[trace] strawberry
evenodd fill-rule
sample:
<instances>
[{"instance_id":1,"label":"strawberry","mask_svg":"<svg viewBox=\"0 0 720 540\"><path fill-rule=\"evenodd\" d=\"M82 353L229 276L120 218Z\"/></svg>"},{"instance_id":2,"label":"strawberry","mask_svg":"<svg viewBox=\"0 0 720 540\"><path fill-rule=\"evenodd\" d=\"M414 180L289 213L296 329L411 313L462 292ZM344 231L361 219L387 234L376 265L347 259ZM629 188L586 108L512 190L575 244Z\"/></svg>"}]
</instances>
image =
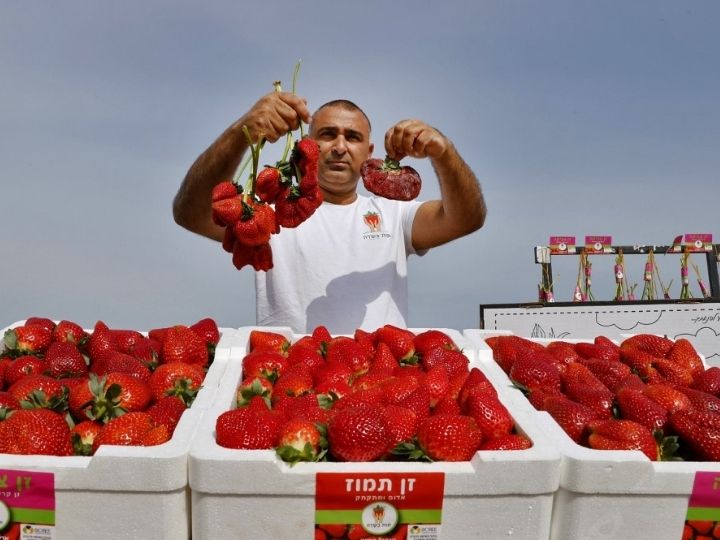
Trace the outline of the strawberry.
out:
<instances>
[{"instance_id":1,"label":"strawberry","mask_svg":"<svg viewBox=\"0 0 720 540\"><path fill-rule=\"evenodd\" d=\"M497 338L489 343L492 343L493 357L500 367L508 374L514 362L520 357L524 356L533 351L546 353L545 347L537 343L522 337L513 335L503 335L494 337Z\"/></svg>"},{"instance_id":2,"label":"strawberry","mask_svg":"<svg viewBox=\"0 0 720 540\"><path fill-rule=\"evenodd\" d=\"M205 343L208 349L209 357L213 358L216 347L220 340L220 331L214 319L206 317L190 325L190 329L198 335Z\"/></svg>"},{"instance_id":3,"label":"strawberry","mask_svg":"<svg viewBox=\"0 0 720 540\"><path fill-rule=\"evenodd\" d=\"M476 384L469 392L462 409L465 414L473 418L477 426L481 431L484 439L494 439L508 434L514 429L514 421L508 410L500 401L493 390L488 391L483 384Z\"/></svg>"},{"instance_id":4,"label":"strawberry","mask_svg":"<svg viewBox=\"0 0 720 540\"><path fill-rule=\"evenodd\" d=\"M677 364L670 360L662 358L658 358L652 362L652 368L656 371L666 380L670 383L685 386L691 385L693 381L693 375L689 368Z\"/></svg>"},{"instance_id":5,"label":"strawberry","mask_svg":"<svg viewBox=\"0 0 720 540\"><path fill-rule=\"evenodd\" d=\"M422 358L431 349L438 347L453 350L458 350L457 346L449 335L440 330L433 329L418 333L414 338L414 347L417 354Z\"/></svg>"},{"instance_id":6,"label":"strawberry","mask_svg":"<svg viewBox=\"0 0 720 540\"><path fill-rule=\"evenodd\" d=\"M692 407L690 398L677 389L671 386L663 384L648 384L643 387L641 391L649 398L662 406L667 412L671 414L679 410Z\"/></svg>"},{"instance_id":7,"label":"strawberry","mask_svg":"<svg viewBox=\"0 0 720 540\"><path fill-rule=\"evenodd\" d=\"M283 395L293 396L296 397L313 392L313 376L309 368L301 364L297 364L290 367L281 374L273 386L273 394L274 398Z\"/></svg>"},{"instance_id":8,"label":"strawberry","mask_svg":"<svg viewBox=\"0 0 720 540\"><path fill-rule=\"evenodd\" d=\"M74 343L79 346L83 346L86 342L89 336L79 324L72 321L64 320L60 320L53 329L52 334L52 341L69 341Z\"/></svg>"},{"instance_id":9,"label":"strawberry","mask_svg":"<svg viewBox=\"0 0 720 540\"><path fill-rule=\"evenodd\" d=\"M270 407L273 390L273 385L271 381L263 377L247 377L241 381L236 390L235 407L243 407L249 404L252 398L257 396L264 399L268 407Z\"/></svg>"},{"instance_id":10,"label":"strawberry","mask_svg":"<svg viewBox=\"0 0 720 540\"><path fill-rule=\"evenodd\" d=\"M248 341L250 353L257 350L266 350L276 352L285 355L290 347L290 343L286 337L282 334L276 332L254 329L250 331Z\"/></svg>"},{"instance_id":11,"label":"strawberry","mask_svg":"<svg viewBox=\"0 0 720 540\"><path fill-rule=\"evenodd\" d=\"M158 366L158 358L160 353L161 347L160 343L150 338L143 338L142 340L135 344L130 352L130 355L138 359L147 367L153 371Z\"/></svg>"},{"instance_id":12,"label":"strawberry","mask_svg":"<svg viewBox=\"0 0 720 540\"><path fill-rule=\"evenodd\" d=\"M114 385L119 385L121 389L118 404L124 410L130 412L144 410L152 400L152 394L151 389L148 383L129 374L120 372L113 372L106 375L106 384L110 387Z\"/></svg>"},{"instance_id":13,"label":"strawberry","mask_svg":"<svg viewBox=\"0 0 720 540\"><path fill-rule=\"evenodd\" d=\"M431 412L431 415L446 414L451 414L458 415L462 414L462 410L460 405L457 400L451 396L447 395L438 402Z\"/></svg>"},{"instance_id":14,"label":"strawberry","mask_svg":"<svg viewBox=\"0 0 720 540\"><path fill-rule=\"evenodd\" d=\"M302 194L298 187L292 186L282 190L278 196L275 203L276 221L279 226L287 228L295 228L311 216L322 203L323 198L319 188Z\"/></svg>"},{"instance_id":15,"label":"strawberry","mask_svg":"<svg viewBox=\"0 0 720 540\"><path fill-rule=\"evenodd\" d=\"M667 353L666 358L674 363L684 367L690 371L694 377L700 375L705 369L702 359L690 341L684 338L681 338L676 340L669 352Z\"/></svg>"},{"instance_id":16,"label":"strawberry","mask_svg":"<svg viewBox=\"0 0 720 540\"><path fill-rule=\"evenodd\" d=\"M370 371L374 373L379 373L385 375L392 375L395 369L399 367L399 363L386 343L379 343L375 349L370 367Z\"/></svg>"},{"instance_id":17,"label":"strawberry","mask_svg":"<svg viewBox=\"0 0 720 540\"><path fill-rule=\"evenodd\" d=\"M274 395L274 401L272 404L272 410L282 416L284 420L300 417L305 417L305 411L319 407L318 396L314 393L307 393L298 396L286 395Z\"/></svg>"},{"instance_id":18,"label":"strawberry","mask_svg":"<svg viewBox=\"0 0 720 540\"><path fill-rule=\"evenodd\" d=\"M541 409L549 413L559 425L574 442L580 443L584 440L586 428L591 421L597 419L597 413L590 408L575 402L563 396L559 395L556 396L550 395L544 398Z\"/></svg>"},{"instance_id":19,"label":"strawberry","mask_svg":"<svg viewBox=\"0 0 720 540\"><path fill-rule=\"evenodd\" d=\"M673 429L680 437L680 443L688 446L700 460L711 461L720 461L720 415L691 408L677 411L670 415L669 422Z\"/></svg>"},{"instance_id":20,"label":"strawberry","mask_svg":"<svg viewBox=\"0 0 720 540\"><path fill-rule=\"evenodd\" d=\"M467 461L471 459L480 446L483 436L474 419L468 416L446 415L436 415L425 419L418 427L417 440L419 446L430 460L437 461Z\"/></svg>"},{"instance_id":21,"label":"strawberry","mask_svg":"<svg viewBox=\"0 0 720 540\"><path fill-rule=\"evenodd\" d=\"M129 354L137 343L143 340L144 336L139 332L135 330L123 329L110 329L111 337L114 349L124 353Z\"/></svg>"},{"instance_id":22,"label":"strawberry","mask_svg":"<svg viewBox=\"0 0 720 540\"><path fill-rule=\"evenodd\" d=\"M289 362L287 358L279 353L260 350L255 352L251 352L244 357L242 361L242 372L244 378L262 377L274 382L289 366Z\"/></svg>"},{"instance_id":23,"label":"strawberry","mask_svg":"<svg viewBox=\"0 0 720 540\"><path fill-rule=\"evenodd\" d=\"M344 524L317 524L316 528L320 529L326 533L329 538L337 539L346 537L348 527Z\"/></svg>"},{"instance_id":24,"label":"strawberry","mask_svg":"<svg viewBox=\"0 0 720 540\"><path fill-rule=\"evenodd\" d=\"M116 372L126 373L138 379L146 381L150 379L151 373L150 369L140 360L128 354L123 353L117 350L108 350L96 356L90 368L90 372L100 375L105 375Z\"/></svg>"},{"instance_id":25,"label":"strawberry","mask_svg":"<svg viewBox=\"0 0 720 540\"><path fill-rule=\"evenodd\" d=\"M92 454L92 448L95 438L102 428L102 424L91 420L85 420L75 425L70 432L74 455L88 456Z\"/></svg>"},{"instance_id":26,"label":"strawberry","mask_svg":"<svg viewBox=\"0 0 720 540\"><path fill-rule=\"evenodd\" d=\"M312 462L321 460L326 455L327 445L327 440L325 436L325 428L307 420L296 418L285 423L280 430L276 451L277 455L285 462L296 463L301 461Z\"/></svg>"},{"instance_id":27,"label":"strawberry","mask_svg":"<svg viewBox=\"0 0 720 540\"><path fill-rule=\"evenodd\" d=\"M720 398L714 396L701 391L680 386L674 387L689 398L692 407L700 411L716 413L720 413Z\"/></svg>"},{"instance_id":28,"label":"strawberry","mask_svg":"<svg viewBox=\"0 0 720 540\"><path fill-rule=\"evenodd\" d=\"M236 241L233 247L233 256L232 261L235 267L239 270L248 265L252 266L257 271L265 271L269 270L273 267L272 250L269 244L263 244L256 246L248 246Z\"/></svg>"},{"instance_id":29,"label":"strawberry","mask_svg":"<svg viewBox=\"0 0 720 540\"><path fill-rule=\"evenodd\" d=\"M363 347L351 337L345 336L337 336L328 341L325 359L328 364L339 363L347 365L355 376L365 373L369 370L372 358Z\"/></svg>"},{"instance_id":30,"label":"strawberry","mask_svg":"<svg viewBox=\"0 0 720 540\"><path fill-rule=\"evenodd\" d=\"M631 370L629 366L617 360L612 360L597 358L580 358L577 362L587 367L609 390L614 390L615 386L624 378L631 374Z\"/></svg>"},{"instance_id":31,"label":"strawberry","mask_svg":"<svg viewBox=\"0 0 720 540\"><path fill-rule=\"evenodd\" d=\"M160 398L147 408L146 411L152 418L155 424L165 426L169 434L172 435L183 414L188 407L183 400L176 396L168 395Z\"/></svg>"},{"instance_id":32,"label":"strawberry","mask_svg":"<svg viewBox=\"0 0 720 540\"><path fill-rule=\"evenodd\" d=\"M154 446L162 444L170 440L172 435L168 428L164 425L156 425L142 435L138 443L139 446Z\"/></svg>"},{"instance_id":33,"label":"strawberry","mask_svg":"<svg viewBox=\"0 0 720 540\"><path fill-rule=\"evenodd\" d=\"M314 379L317 390L322 386L334 385L336 383L343 383L347 385L349 384L353 374L351 369L347 364L338 362L327 363L314 372Z\"/></svg>"},{"instance_id":34,"label":"strawberry","mask_svg":"<svg viewBox=\"0 0 720 540\"><path fill-rule=\"evenodd\" d=\"M443 398L448 391L450 386L450 380L444 366L437 366L427 371L422 383L427 389L430 395L430 406L433 407Z\"/></svg>"},{"instance_id":35,"label":"strawberry","mask_svg":"<svg viewBox=\"0 0 720 540\"><path fill-rule=\"evenodd\" d=\"M565 370L560 366L562 366L576 362L581 358L575 349L574 344L561 341L553 341L548 343L546 347L547 351L558 359L560 362L557 367L561 367L561 371Z\"/></svg>"},{"instance_id":36,"label":"strawberry","mask_svg":"<svg viewBox=\"0 0 720 540\"><path fill-rule=\"evenodd\" d=\"M37 407L54 409L60 411L65 410L68 390L59 380L43 375L29 375L13 383L8 389L8 393L18 400L24 408Z\"/></svg>"},{"instance_id":37,"label":"strawberry","mask_svg":"<svg viewBox=\"0 0 720 540\"><path fill-rule=\"evenodd\" d=\"M240 193L242 193L242 187L231 181L224 181L217 184L213 189L211 193L211 201L215 202L220 200L234 198Z\"/></svg>"},{"instance_id":38,"label":"strawberry","mask_svg":"<svg viewBox=\"0 0 720 540\"><path fill-rule=\"evenodd\" d=\"M384 343L388 346L395 357L401 364L417 364L418 358L415 354L414 342L415 336L410 330L387 324L375 330L378 343Z\"/></svg>"},{"instance_id":39,"label":"strawberry","mask_svg":"<svg viewBox=\"0 0 720 540\"><path fill-rule=\"evenodd\" d=\"M114 373L99 378L92 373L86 382L72 386L69 393L68 404L71 413L75 419L80 421L89 419L104 422L121 415L128 410L142 410L148 405L151 399L151 395L147 384L124 373ZM132 394L134 383L141 387L134 400Z\"/></svg>"},{"instance_id":40,"label":"strawberry","mask_svg":"<svg viewBox=\"0 0 720 540\"><path fill-rule=\"evenodd\" d=\"M7 411L21 408L20 401L13 395L6 391L0 391L0 419L3 418Z\"/></svg>"},{"instance_id":41,"label":"strawberry","mask_svg":"<svg viewBox=\"0 0 720 540\"><path fill-rule=\"evenodd\" d=\"M148 338L160 344L163 343L167 334L171 327L161 327L159 328L153 328L148 331Z\"/></svg>"},{"instance_id":42,"label":"strawberry","mask_svg":"<svg viewBox=\"0 0 720 540\"><path fill-rule=\"evenodd\" d=\"M500 450L504 451L513 450L523 450L531 448L533 444L531 439L524 435L511 433L494 439L483 441L480 448L481 451L486 450L490 450L495 451Z\"/></svg>"},{"instance_id":43,"label":"strawberry","mask_svg":"<svg viewBox=\"0 0 720 540\"><path fill-rule=\"evenodd\" d=\"M610 419L591 422L588 426L589 431L588 444L591 448L599 450L638 450L642 452L652 461L656 461L660 458L658 445L651 431L646 427L636 422L629 420Z\"/></svg>"},{"instance_id":44,"label":"strawberry","mask_svg":"<svg viewBox=\"0 0 720 540\"><path fill-rule=\"evenodd\" d=\"M88 367L85 359L74 341L55 341L48 348L45 359L47 374L55 378L83 376L88 373Z\"/></svg>"},{"instance_id":45,"label":"strawberry","mask_svg":"<svg viewBox=\"0 0 720 540\"><path fill-rule=\"evenodd\" d=\"M532 390L538 388L560 389L561 383L560 372L554 364L544 360L542 354L532 353L525 356L518 358L513 364L509 374L510 378L517 387L527 390Z\"/></svg>"},{"instance_id":46,"label":"strawberry","mask_svg":"<svg viewBox=\"0 0 720 540\"><path fill-rule=\"evenodd\" d=\"M115 345L109 327L102 321L97 321L94 327L94 329L87 341L86 346L87 351L92 361L103 353L103 352L114 349Z\"/></svg>"},{"instance_id":47,"label":"strawberry","mask_svg":"<svg viewBox=\"0 0 720 540\"><path fill-rule=\"evenodd\" d=\"M262 202L271 204L274 203L278 195L283 187L282 182L283 180L281 170L276 167L267 166L257 173L254 186L255 193Z\"/></svg>"},{"instance_id":48,"label":"strawberry","mask_svg":"<svg viewBox=\"0 0 720 540\"><path fill-rule=\"evenodd\" d=\"M42 355L50 345L52 338L52 331L46 327L41 325L23 325L7 330L4 335L4 343L7 351L16 356L31 354L38 354Z\"/></svg>"},{"instance_id":49,"label":"strawberry","mask_svg":"<svg viewBox=\"0 0 720 540\"><path fill-rule=\"evenodd\" d=\"M142 445L143 439L148 432L155 427L152 417L146 412L135 411L126 413L110 420L104 425L93 441L92 449L92 453L95 454L101 445L116 445L129 446Z\"/></svg>"},{"instance_id":50,"label":"strawberry","mask_svg":"<svg viewBox=\"0 0 720 540\"><path fill-rule=\"evenodd\" d=\"M307 167L314 163L316 164L319 160L319 147L316 141L308 137L303 137L296 142L291 155L291 162L296 164L300 167L302 175L306 174Z\"/></svg>"},{"instance_id":51,"label":"strawberry","mask_svg":"<svg viewBox=\"0 0 720 540\"><path fill-rule=\"evenodd\" d=\"M236 241L246 246L255 247L265 244L269 241L272 234L276 232L277 225L274 210L268 204L257 203L249 199L242 202L242 214L239 220L233 224L233 231Z\"/></svg>"},{"instance_id":52,"label":"strawberry","mask_svg":"<svg viewBox=\"0 0 720 540\"><path fill-rule=\"evenodd\" d=\"M365 389L357 389L351 388L350 392L343 395L333 403L333 410L337 411L348 408L352 408L360 406L385 404L384 397L384 392L381 387L376 386Z\"/></svg>"},{"instance_id":53,"label":"strawberry","mask_svg":"<svg viewBox=\"0 0 720 540\"><path fill-rule=\"evenodd\" d=\"M243 202L241 197L231 197L212 202L211 209L211 216L214 223L220 226L225 226L232 230L232 228L241 218L243 214Z\"/></svg>"},{"instance_id":54,"label":"strawberry","mask_svg":"<svg viewBox=\"0 0 720 540\"><path fill-rule=\"evenodd\" d=\"M674 342L666 337L651 334L638 334L625 339L620 345L621 351L629 349L636 349L642 351L659 358L664 358L673 347Z\"/></svg>"},{"instance_id":55,"label":"strawberry","mask_svg":"<svg viewBox=\"0 0 720 540\"><path fill-rule=\"evenodd\" d=\"M711 394L717 397L720 396L720 367L713 366L695 376L691 385L691 388Z\"/></svg>"},{"instance_id":56,"label":"strawberry","mask_svg":"<svg viewBox=\"0 0 720 540\"><path fill-rule=\"evenodd\" d=\"M328 440L331 453L336 460L356 462L377 460L384 455L388 448L390 439L387 429L387 413L381 405L360 405L360 406L344 408L335 414L328 425Z\"/></svg>"},{"instance_id":57,"label":"strawberry","mask_svg":"<svg viewBox=\"0 0 720 540\"><path fill-rule=\"evenodd\" d=\"M368 159L361 165L361 173L364 187L372 193L385 198L406 201L414 199L418 196L421 188L421 178L416 170L408 166L400 166L399 161L387 157L383 160L379 159Z\"/></svg>"},{"instance_id":58,"label":"strawberry","mask_svg":"<svg viewBox=\"0 0 720 540\"><path fill-rule=\"evenodd\" d=\"M626 388L621 390L617 393L616 398L621 418L637 422L648 428L651 432L657 429L663 429L668 418L668 413L665 408L644 394L642 391Z\"/></svg>"},{"instance_id":59,"label":"strawberry","mask_svg":"<svg viewBox=\"0 0 720 540\"><path fill-rule=\"evenodd\" d=\"M313 373L325 365L325 360L320 351L323 346L318 346L316 341L311 336L305 336L288 349L287 355L288 361L290 365L303 365L309 368Z\"/></svg>"},{"instance_id":60,"label":"strawberry","mask_svg":"<svg viewBox=\"0 0 720 540\"><path fill-rule=\"evenodd\" d=\"M162 344L160 354L160 359L161 363L182 362L198 365L202 367L208 366L209 358L208 349L203 339L187 326L183 325L176 325L168 329Z\"/></svg>"},{"instance_id":61,"label":"strawberry","mask_svg":"<svg viewBox=\"0 0 720 540\"><path fill-rule=\"evenodd\" d=\"M319 346L322 350L323 344L326 344L330 342L332 338L331 334L327 327L323 325L320 325L315 327L311 333L311 336L314 341L319 344Z\"/></svg>"},{"instance_id":62,"label":"strawberry","mask_svg":"<svg viewBox=\"0 0 720 540\"><path fill-rule=\"evenodd\" d=\"M275 446L283 421L281 416L267 409L264 405L260 407L251 405L243 408L232 409L219 415L216 421L216 440L218 445L228 448L241 449L269 449Z\"/></svg>"},{"instance_id":63,"label":"strawberry","mask_svg":"<svg viewBox=\"0 0 720 540\"><path fill-rule=\"evenodd\" d=\"M459 350L442 347L437 347L425 352L421 357L422 366L426 371L430 371L434 367L439 365L444 367L450 378L454 377L461 373L466 373L468 370L469 360L467 356Z\"/></svg>"},{"instance_id":64,"label":"strawberry","mask_svg":"<svg viewBox=\"0 0 720 540\"><path fill-rule=\"evenodd\" d=\"M205 372L202 367L195 364L189 364L181 362L174 362L160 365L149 377L148 382L152 397L156 400L161 400L163 397L170 396L178 397L188 408L191 405L201 387L205 377Z\"/></svg>"},{"instance_id":65,"label":"strawberry","mask_svg":"<svg viewBox=\"0 0 720 540\"><path fill-rule=\"evenodd\" d=\"M593 386L585 384L581 382L571 382L564 387L565 395L570 399L591 409L597 414L598 418L609 418L613 416L613 393L604 386Z\"/></svg>"},{"instance_id":66,"label":"strawberry","mask_svg":"<svg viewBox=\"0 0 720 540\"><path fill-rule=\"evenodd\" d=\"M387 417L387 429L389 436L388 452L392 451L398 444L411 441L417 432L419 420L417 414L410 408L394 405L390 405L386 407Z\"/></svg>"},{"instance_id":67,"label":"strawberry","mask_svg":"<svg viewBox=\"0 0 720 540\"><path fill-rule=\"evenodd\" d=\"M45 372L46 368L46 362L38 357L31 355L24 355L18 357L6 366L4 374L5 386L9 387L16 382L28 375L41 374Z\"/></svg>"},{"instance_id":68,"label":"strawberry","mask_svg":"<svg viewBox=\"0 0 720 540\"><path fill-rule=\"evenodd\" d=\"M614 361L618 361L620 352L617 346L612 347L597 343L579 342L574 345L575 350L581 358L596 359L600 359Z\"/></svg>"},{"instance_id":69,"label":"strawberry","mask_svg":"<svg viewBox=\"0 0 720 540\"><path fill-rule=\"evenodd\" d=\"M41 326L52 332L56 324L53 320L45 317L29 317L24 324L26 326Z\"/></svg>"},{"instance_id":70,"label":"strawberry","mask_svg":"<svg viewBox=\"0 0 720 540\"><path fill-rule=\"evenodd\" d=\"M45 455L68 456L73 454L70 436L70 429L61 414L48 409L20 409L12 411L7 419L3 423L3 438L9 442L9 448L4 448L0 442L0 450L6 453L29 455Z\"/></svg>"}]
</instances>

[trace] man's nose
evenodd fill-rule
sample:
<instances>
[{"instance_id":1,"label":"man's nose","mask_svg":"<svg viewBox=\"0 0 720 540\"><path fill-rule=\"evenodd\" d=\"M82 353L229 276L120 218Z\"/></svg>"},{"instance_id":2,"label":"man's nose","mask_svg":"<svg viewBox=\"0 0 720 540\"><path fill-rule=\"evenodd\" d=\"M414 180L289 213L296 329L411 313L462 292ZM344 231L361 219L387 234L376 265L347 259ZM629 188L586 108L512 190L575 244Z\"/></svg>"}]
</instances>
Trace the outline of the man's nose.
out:
<instances>
[{"instance_id":1,"label":"man's nose","mask_svg":"<svg viewBox=\"0 0 720 540\"><path fill-rule=\"evenodd\" d=\"M333 151L339 154L344 154L347 150L347 146L345 138L342 136L338 136L334 141L333 147Z\"/></svg>"}]
</instances>

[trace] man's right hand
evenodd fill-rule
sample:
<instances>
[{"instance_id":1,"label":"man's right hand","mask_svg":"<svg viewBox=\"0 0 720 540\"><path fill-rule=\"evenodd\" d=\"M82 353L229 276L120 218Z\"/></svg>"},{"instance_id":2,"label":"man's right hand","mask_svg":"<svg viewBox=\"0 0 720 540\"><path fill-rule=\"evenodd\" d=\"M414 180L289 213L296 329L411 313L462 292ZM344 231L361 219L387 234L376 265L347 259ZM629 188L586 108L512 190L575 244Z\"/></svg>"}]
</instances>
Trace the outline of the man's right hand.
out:
<instances>
[{"instance_id":1,"label":"man's right hand","mask_svg":"<svg viewBox=\"0 0 720 540\"><path fill-rule=\"evenodd\" d=\"M254 144L264 139L272 144L291 131L298 129L301 121L309 123L311 118L306 99L291 93L275 91L265 95L259 100L253 106L237 123L240 127L246 125L249 131Z\"/></svg>"}]
</instances>

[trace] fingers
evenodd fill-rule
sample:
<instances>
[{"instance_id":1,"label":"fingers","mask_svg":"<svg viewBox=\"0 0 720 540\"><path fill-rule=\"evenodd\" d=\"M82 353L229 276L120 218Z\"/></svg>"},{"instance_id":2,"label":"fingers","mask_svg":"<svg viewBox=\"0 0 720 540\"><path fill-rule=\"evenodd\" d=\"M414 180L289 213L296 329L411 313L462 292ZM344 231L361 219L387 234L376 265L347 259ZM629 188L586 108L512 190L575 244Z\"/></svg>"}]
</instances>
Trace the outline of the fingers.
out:
<instances>
[{"instance_id":1,"label":"fingers","mask_svg":"<svg viewBox=\"0 0 720 540\"><path fill-rule=\"evenodd\" d=\"M298 129L301 121L309 122L310 116L305 99L293 94L282 92L272 92L262 97L247 114L243 119L243 123L248 126L254 142L265 139L272 143L284 136L290 131Z\"/></svg>"},{"instance_id":2,"label":"fingers","mask_svg":"<svg viewBox=\"0 0 720 540\"><path fill-rule=\"evenodd\" d=\"M440 157L446 150L448 141L438 130L419 120L403 120L388 130L385 136L385 146L388 156L394 159L399 160L406 156L417 158L423 158L427 157L434 158Z\"/></svg>"}]
</instances>

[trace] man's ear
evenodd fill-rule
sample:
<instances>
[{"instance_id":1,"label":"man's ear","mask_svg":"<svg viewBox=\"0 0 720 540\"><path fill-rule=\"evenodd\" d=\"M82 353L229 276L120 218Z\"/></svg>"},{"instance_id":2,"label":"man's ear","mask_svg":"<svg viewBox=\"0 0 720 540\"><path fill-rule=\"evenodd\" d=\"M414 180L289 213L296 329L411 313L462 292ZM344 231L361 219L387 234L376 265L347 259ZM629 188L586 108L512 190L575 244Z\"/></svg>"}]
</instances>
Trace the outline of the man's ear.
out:
<instances>
[{"instance_id":1,"label":"man's ear","mask_svg":"<svg viewBox=\"0 0 720 540\"><path fill-rule=\"evenodd\" d=\"M374 149L374 144L372 143L369 144L368 153L368 157L366 158L370 159L372 157Z\"/></svg>"}]
</instances>

